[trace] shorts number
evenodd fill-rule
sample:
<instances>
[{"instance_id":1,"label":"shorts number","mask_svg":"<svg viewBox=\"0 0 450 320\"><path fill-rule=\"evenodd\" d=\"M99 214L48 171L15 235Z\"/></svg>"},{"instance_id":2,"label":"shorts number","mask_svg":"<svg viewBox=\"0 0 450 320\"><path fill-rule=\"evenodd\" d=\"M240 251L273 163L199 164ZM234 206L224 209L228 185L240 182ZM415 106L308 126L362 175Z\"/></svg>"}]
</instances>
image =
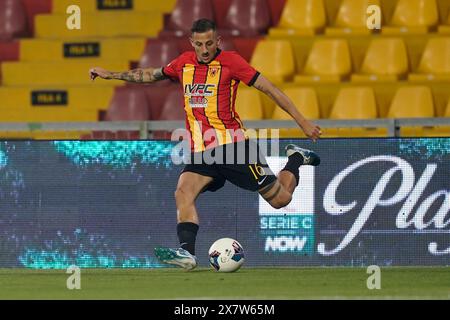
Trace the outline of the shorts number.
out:
<instances>
[{"instance_id":1,"label":"shorts number","mask_svg":"<svg viewBox=\"0 0 450 320\"><path fill-rule=\"evenodd\" d=\"M254 165L249 165L249 167L256 180L258 180L258 175L260 176L264 176L266 174L264 168L261 166L260 166L255 163Z\"/></svg>"}]
</instances>

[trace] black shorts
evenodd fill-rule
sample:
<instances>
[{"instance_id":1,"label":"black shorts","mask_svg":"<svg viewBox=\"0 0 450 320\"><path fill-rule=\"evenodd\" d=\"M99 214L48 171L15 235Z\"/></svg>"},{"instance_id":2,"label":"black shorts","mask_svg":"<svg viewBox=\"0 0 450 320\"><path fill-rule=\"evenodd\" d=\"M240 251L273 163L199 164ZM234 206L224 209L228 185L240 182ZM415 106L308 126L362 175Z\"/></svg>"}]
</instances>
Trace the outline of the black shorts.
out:
<instances>
[{"instance_id":1,"label":"black shorts","mask_svg":"<svg viewBox=\"0 0 450 320\"><path fill-rule=\"evenodd\" d=\"M227 180L241 188L252 191L257 191L271 184L277 179L269 167L264 156L255 140L248 140L244 141L225 145L209 150L191 154L191 163L186 165L182 172L192 172L215 179L201 192L210 191L214 192L223 187Z\"/></svg>"}]
</instances>

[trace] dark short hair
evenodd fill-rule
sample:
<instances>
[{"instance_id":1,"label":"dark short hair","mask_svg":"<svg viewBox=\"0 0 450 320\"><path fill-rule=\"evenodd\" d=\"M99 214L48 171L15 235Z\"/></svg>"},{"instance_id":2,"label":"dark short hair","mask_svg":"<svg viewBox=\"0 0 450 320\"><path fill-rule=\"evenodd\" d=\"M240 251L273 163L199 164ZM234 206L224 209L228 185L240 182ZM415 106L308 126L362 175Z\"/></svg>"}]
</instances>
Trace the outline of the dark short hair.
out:
<instances>
[{"instance_id":1,"label":"dark short hair","mask_svg":"<svg viewBox=\"0 0 450 320\"><path fill-rule=\"evenodd\" d=\"M214 21L207 19L199 19L193 23L191 30L191 33L204 33L211 30L216 31L216 24Z\"/></svg>"}]
</instances>

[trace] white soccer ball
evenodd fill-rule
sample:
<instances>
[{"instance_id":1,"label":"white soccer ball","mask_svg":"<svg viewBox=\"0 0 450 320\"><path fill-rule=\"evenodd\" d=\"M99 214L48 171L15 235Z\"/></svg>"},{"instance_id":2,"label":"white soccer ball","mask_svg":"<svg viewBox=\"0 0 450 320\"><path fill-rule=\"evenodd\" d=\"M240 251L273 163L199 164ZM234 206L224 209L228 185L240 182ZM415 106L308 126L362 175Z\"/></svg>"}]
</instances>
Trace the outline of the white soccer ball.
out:
<instances>
[{"instance_id":1,"label":"white soccer ball","mask_svg":"<svg viewBox=\"0 0 450 320\"><path fill-rule=\"evenodd\" d=\"M242 245L237 241L233 239L229 238L221 238L213 243L209 250L209 260L210 264L216 271L221 272L234 272L238 270L243 264L245 260L244 257L244 251Z\"/></svg>"}]
</instances>

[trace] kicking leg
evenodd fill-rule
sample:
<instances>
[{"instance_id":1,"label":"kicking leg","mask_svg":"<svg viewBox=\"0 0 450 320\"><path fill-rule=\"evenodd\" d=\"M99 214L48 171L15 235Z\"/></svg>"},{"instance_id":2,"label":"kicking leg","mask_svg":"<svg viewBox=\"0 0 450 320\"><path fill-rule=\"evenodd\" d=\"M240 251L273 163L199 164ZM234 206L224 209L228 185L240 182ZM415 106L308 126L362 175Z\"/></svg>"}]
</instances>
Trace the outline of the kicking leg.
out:
<instances>
[{"instance_id":1,"label":"kicking leg","mask_svg":"<svg viewBox=\"0 0 450 320\"><path fill-rule=\"evenodd\" d=\"M279 209L289 204L292 199L292 195L299 182L299 167L302 165L309 165L318 166L320 163L320 157L312 151L300 148L294 145L288 145L286 148L286 153L288 157L288 162L284 168L278 175L277 180L271 184L259 190L259 192L264 199L274 208Z\"/></svg>"}]
</instances>

